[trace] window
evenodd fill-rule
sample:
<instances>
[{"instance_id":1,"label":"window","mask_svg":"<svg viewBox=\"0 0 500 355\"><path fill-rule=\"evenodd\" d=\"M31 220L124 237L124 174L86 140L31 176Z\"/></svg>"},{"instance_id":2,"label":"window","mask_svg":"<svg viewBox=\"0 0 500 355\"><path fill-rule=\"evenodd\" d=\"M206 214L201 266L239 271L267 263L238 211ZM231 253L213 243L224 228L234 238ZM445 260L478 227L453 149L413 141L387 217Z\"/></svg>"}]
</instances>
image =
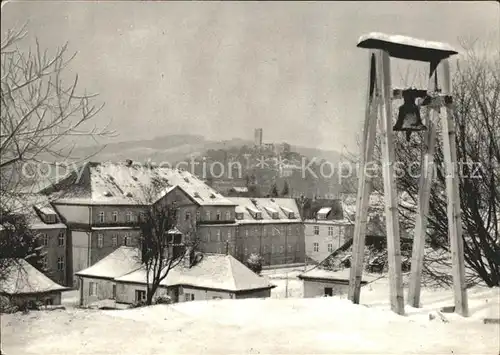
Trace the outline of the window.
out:
<instances>
[{"instance_id":1,"label":"window","mask_svg":"<svg viewBox=\"0 0 500 355\"><path fill-rule=\"evenodd\" d=\"M328 229L328 236L333 236L334 234L333 235L334 228L333 226L329 226Z\"/></svg>"},{"instance_id":2,"label":"window","mask_svg":"<svg viewBox=\"0 0 500 355\"><path fill-rule=\"evenodd\" d=\"M123 244L124 246L128 246L130 242L129 240L129 236L127 235L125 235L123 239Z\"/></svg>"},{"instance_id":3,"label":"window","mask_svg":"<svg viewBox=\"0 0 500 355\"><path fill-rule=\"evenodd\" d=\"M100 211L98 217L99 223L104 223L105 221L105 215L103 211Z\"/></svg>"},{"instance_id":4,"label":"window","mask_svg":"<svg viewBox=\"0 0 500 355\"><path fill-rule=\"evenodd\" d=\"M132 222L132 212L128 211L126 215L126 222Z\"/></svg>"},{"instance_id":5,"label":"window","mask_svg":"<svg viewBox=\"0 0 500 355\"><path fill-rule=\"evenodd\" d=\"M248 249L246 246L244 249L244 255L248 255Z\"/></svg>"},{"instance_id":6,"label":"window","mask_svg":"<svg viewBox=\"0 0 500 355\"><path fill-rule=\"evenodd\" d=\"M112 215L112 218L113 222L118 222L118 212L116 211L114 211Z\"/></svg>"},{"instance_id":7,"label":"window","mask_svg":"<svg viewBox=\"0 0 500 355\"><path fill-rule=\"evenodd\" d=\"M197 211L196 214L196 220L199 221L200 219L200 211Z\"/></svg>"},{"instance_id":8,"label":"window","mask_svg":"<svg viewBox=\"0 0 500 355\"><path fill-rule=\"evenodd\" d=\"M195 297L194 294L189 293L185 293L185 299L186 303L188 301L194 301Z\"/></svg>"},{"instance_id":9,"label":"window","mask_svg":"<svg viewBox=\"0 0 500 355\"><path fill-rule=\"evenodd\" d=\"M230 211L227 211L226 214L226 219L227 221L231 220L231 215Z\"/></svg>"},{"instance_id":10,"label":"window","mask_svg":"<svg viewBox=\"0 0 500 355\"><path fill-rule=\"evenodd\" d=\"M290 226L288 226L288 234L290 235L292 232L292 227Z\"/></svg>"},{"instance_id":11,"label":"window","mask_svg":"<svg viewBox=\"0 0 500 355\"><path fill-rule=\"evenodd\" d=\"M324 295L327 296L331 296L329 297L333 296L333 288L331 287L325 287L324 290Z\"/></svg>"},{"instance_id":12,"label":"window","mask_svg":"<svg viewBox=\"0 0 500 355\"><path fill-rule=\"evenodd\" d=\"M231 232L230 228L227 232L227 238L228 240L231 239Z\"/></svg>"},{"instance_id":13,"label":"window","mask_svg":"<svg viewBox=\"0 0 500 355\"><path fill-rule=\"evenodd\" d=\"M138 302L142 302L146 300L146 291L144 290L135 290L135 301Z\"/></svg>"},{"instance_id":14,"label":"window","mask_svg":"<svg viewBox=\"0 0 500 355\"><path fill-rule=\"evenodd\" d=\"M272 228L272 236L275 236L276 229L274 227L270 227Z\"/></svg>"},{"instance_id":15,"label":"window","mask_svg":"<svg viewBox=\"0 0 500 355\"><path fill-rule=\"evenodd\" d=\"M253 249L253 253L257 253L257 247L254 247Z\"/></svg>"},{"instance_id":16,"label":"window","mask_svg":"<svg viewBox=\"0 0 500 355\"><path fill-rule=\"evenodd\" d=\"M263 253L267 253L268 251L268 247L269 246L265 245L263 247Z\"/></svg>"},{"instance_id":17,"label":"window","mask_svg":"<svg viewBox=\"0 0 500 355\"><path fill-rule=\"evenodd\" d=\"M112 246L115 247L117 246L117 235L113 235L112 240Z\"/></svg>"},{"instance_id":18,"label":"window","mask_svg":"<svg viewBox=\"0 0 500 355\"><path fill-rule=\"evenodd\" d=\"M221 254L222 252L222 251L221 247L217 247L217 254Z\"/></svg>"},{"instance_id":19,"label":"window","mask_svg":"<svg viewBox=\"0 0 500 355\"><path fill-rule=\"evenodd\" d=\"M274 254L275 252L275 247L272 243L271 248L271 253Z\"/></svg>"},{"instance_id":20,"label":"window","mask_svg":"<svg viewBox=\"0 0 500 355\"><path fill-rule=\"evenodd\" d=\"M44 233L43 233L41 234L40 235L40 239L43 246L48 246L48 235Z\"/></svg>"},{"instance_id":21,"label":"window","mask_svg":"<svg viewBox=\"0 0 500 355\"><path fill-rule=\"evenodd\" d=\"M114 285L116 284L112 285L112 298L115 299L116 297L116 285Z\"/></svg>"},{"instance_id":22,"label":"window","mask_svg":"<svg viewBox=\"0 0 500 355\"><path fill-rule=\"evenodd\" d=\"M289 243L288 245L288 252L291 253L292 251L292 247Z\"/></svg>"},{"instance_id":23,"label":"window","mask_svg":"<svg viewBox=\"0 0 500 355\"><path fill-rule=\"evenodd\" d=\"M328 252L333 252L333 244L329 243L328 246Z\"/></svg>"},{"instance_id":24,"label":"window","mask_svg":"<svg viewBox=\"0 0 500 355\"><path fill-rule=\"evenodd\" d=\"M284 251L284 247L282 244L280 247L280 253L283 253Z\"/></svg>"},{"instance_id":25,"label":"window","mask_svg":"<svg viewBox=\"0 0 500 355\"><path fill-rule=\"evenodd\" d=\"M58 246L60 246L60 247L65 245L65 234L64 232L60 232L58 235Z\"/></svg>"},{"instance_id":26,"label":"window","mask_svg":"<svg viewBox=\"0 0 500 355\"><path fill-rule=\"evenodd\" d=\"M300 250L300 245L298 242L296 245L296 252L299 252Z\"/></svg>"},{"instance_id":27,"label":"window","mask_svg":"<svg viewBox=\"0 0 500 355\"><path fill-rule=\"evenodd\" d=\"M60 271L64 270L64 257L58 257L57 262L57 267L59 271L60 269Z\"/></svg>"},{"instance_id":28,"label":"window","mask_svg":"<svg viewBox=\"0 0 500 355\"><path fill-rule=\"evenodd\" d=\"M48 262L47 255L46 255L44 256L43 256L41 260L42 264L43 270L47 270L48 266Z\"/></svg>"},{"instance_id":29,"label":"window","mask_svg":"<svg viewBox=\"0 0 500 355\"><path fill-rule=\"evenodd\" d=\"M216 213L216 220L219 221L221 220L221 213L222 212L218 211Z\"/></svg>"},{"instance_id":30,"label":"window","mask_svg":"<svg viewBox=\"0 0 500 355\"><path fill-rule=\"evenodd\" d=\"M314 226L314 235L319 235L319 226Z\"/></svg>"},{"instance_id":31,"label":"window","mask_svg":"<svg viewBox=\"0 0 500 355\"><path fill-rule=\"evenodd\" d=\"M248 229L245 229L245 236L248 237L249 236L249 232Z\"/></svg>"},{"instance_id":32,"label":"window","mask_svg":"<svg viewBox=\"0 0 500 355\"><path fill-rule=\"evenodd\" d=\"M185 220L190 220L191 218L191 213L188 211L186 211L185 214Z\"/></svg>"},{"instance_id":33,"label":"window","mask_svg":"<svg viewBox=\"0 0 500 355\"><path fill-rule=\"evenodd\" d=\"M103 246L103 234L98 234L97 243L98 248L102 248Z\"/></svg>"},{"instance_id":34,"label":"window","mask_svg":"<svg viewBox=\"0 0 500 355\"><path fill-rule=\"evenodd\" d=\"M50 298L45 299L45 302L44 302L46 306L50 306L53 305L53 300Z\"/></svg>"},{"instance_id":35,"label":"window","mask_svg":"<svg viewBox=\"0 0 500 355\"><path fill-rule=\"evenodd\" d=\"M89 296L96 296L97 294L97 283L93 282L89 282Z\"/></svg>"},{"instance_id":36,"label":"window","mask_svg":"<svg viewBox=\"0 0 500 355\"><path fill-rule=\"evenodd\" d=\"M221 233L220 229L217 229L216 232L216 241L220 242L221 240Z\"/></svg>"},{"instance_id":37,"label":"window","mask_svg":"<svg viewBox=\"0 0 500 355\"><path fill-rule=\"evenodd\" d=\"M319 252L319 243L315 242L313 245L313 248L314 252Z\"/></svg>"},{"instance_id":38,"label":"window","mask_svg":"<svg viewBox=\"0 0 500 355\"><path fill-rule=\"evenodd\" d=\"M206 211L206 220L209 221L210 221L211 217L210 211Z\"/></svg>"}]
</instances>

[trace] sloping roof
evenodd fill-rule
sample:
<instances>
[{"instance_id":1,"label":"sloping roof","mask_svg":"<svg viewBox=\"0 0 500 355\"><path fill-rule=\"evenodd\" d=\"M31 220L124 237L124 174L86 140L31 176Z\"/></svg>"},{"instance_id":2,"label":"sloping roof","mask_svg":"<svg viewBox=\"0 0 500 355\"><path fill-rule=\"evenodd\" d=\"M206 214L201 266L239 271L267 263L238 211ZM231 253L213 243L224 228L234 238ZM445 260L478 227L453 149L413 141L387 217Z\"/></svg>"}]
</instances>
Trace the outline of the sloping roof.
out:
<instances>
[{"instance_id":1,"label":"sloping roof","mask_svg":"<svg viewBox=\"0 0 500 355\"><path fill-rule=\"evenodd\" d=\"M177 266L170 270L167 276L160 284L164 286L184 285L212 289L217 289L231 291L235 292L248 290L269 288L273 287L267 278L257 275L240 262L230 255L218 254L210 254L206 253L198 263L189 268L184 266L183 262L179 263ZM146 283L146 269L142 267L120 277L116 277L116 282Z\"/></svg>"},{"instance_id":2,"label":"sloping roof","mask_svg":"<svg viewBox=\"0 0 500 355\"><path fill-rule=\"evenodd\" d=\"M23 215L26 219L26 221L31 229L66 229L66 226L59 221L59 217L51 205L49 197L42 194L30 193L22 193L18 194L2 195L2 207L15 214ZM37 208L41 212L47 214L55 214L55 223L45 223L37 212Z\"/></svg>"},{"instance_id":3,"label":"sloping roof","mask_svg":"<svg viewBox=\"0 0 500 355\"><path fill-rule=\"evenodd\" d=\"M181 189L200 205L234 205L226 198L189 172L171 168L150 166L146 164L130 163L105 162L99 163L91 162L72 172L53 186L43 190L44 193L53 195L59 203L100 204L116 205L123 204L139 204L148 202L147 195L153 194L152 199L156 201L177 186Z\"/></svg>"},{"instance_id":4,"label":"sloping roof","mask_svg":"<svg viewBox=\"0 0 500 355\"><path fill-rule=\"evenodd\" d=\"M299 223L301 222L299 210L295 200L292 198L256 198L236 197L232 197L229 199L237 205L236 212L243 214L243 218L235 221L240 224L255 224L278 223ZM261 212L262 219L255 219L250 212L249 209ZM285 212L288 211L293 212L295 218L291 219ZM272 210L278 214L278 219L272 219Z\"/></svg>"},{"instance_id":5,"label":"sloping roof","mask_svg":"<svg viewBox=\"0 0 500 355\"><path fill-rule=\"evenodd\" d=\"M318 214L318 213L326 211L328 209L330 209L327 214L326 218L330 220L343 219L343 213L342 204L341 200L337 199L314 199L316 200L309 199L304 200L303 214L303 219L316 219Z\"/></svg>"},{"instance_id":6,"label":"sloping roof","mask_svg":"<svg viewBox=\"0 0 500 355\"><path fill-rule=\"evenodd\" d=\"M128 273L141 267L139 249L132 247L121 246L110 254L93 265L76 273L77 276L82 276L104 278L112 279Z\"/></svg>"},{"instance_id":7,"label":"sloping roof","mask_svg":"<svg viewBox=\"0 0 500 355\"><path fill-rule=\"evenodd\" d=\"M9 265L5 274L6 278L0 282L0 293L10 294L8 295L22 294L43 293L55 291L65 291L70 289L56 283L23 259L12 259L10 265Z\"/></svg>"},{"instance_id":8,"label":"sloping roof","mask_svg":"<svg viewBox=\"0 0 500 355\"><path fill-rule=\"evenodd\" d=\"M350 269L348 268L340 269L335 271L318 268L314 268L298 276L301 279L317 279L332 280L348 281L350 277ZM375 280L381 275L371 274L364 272L362 276L362 282L371 282Z\"/></svg>"}]
</instances>

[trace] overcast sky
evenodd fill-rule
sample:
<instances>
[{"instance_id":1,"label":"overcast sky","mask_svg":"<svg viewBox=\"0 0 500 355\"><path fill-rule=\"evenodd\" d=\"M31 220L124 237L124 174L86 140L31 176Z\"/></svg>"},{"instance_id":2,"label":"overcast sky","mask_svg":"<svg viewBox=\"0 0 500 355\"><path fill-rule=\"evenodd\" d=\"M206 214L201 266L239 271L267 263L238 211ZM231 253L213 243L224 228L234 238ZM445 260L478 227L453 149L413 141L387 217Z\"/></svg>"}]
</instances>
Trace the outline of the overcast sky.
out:
<instances>
[{"instance_id":1,"label":"overcast sky","mask_svg":"<svg viewBox=\"0 0 500 355\"><path fill-rule=\"evenodd\" d=\"M496 2L275 2L236 2L230 3L208 2L13 2L2 8L2 31L28 21L29 41L37 36L43 46L53 48L67 41L71 50L79 52L71 66L71 71L79 74L81 87L100 94L99 99L107 104L97 119L102 122L112 121L112 127L121 134L116 140L142 139L166 134L189 133L201 134L212 139L253 138L253 128L264 128L264 141L286 141L290 143L327 149L355 148L355 140L362 127L367 76L367 51L356 47L359 36L368 32L394 33L448 43L459 48L458 37L487 38L500 44L500 10ZM401 67L394 65L392 74L404 77Z\"/></svg>"}]
</instances>

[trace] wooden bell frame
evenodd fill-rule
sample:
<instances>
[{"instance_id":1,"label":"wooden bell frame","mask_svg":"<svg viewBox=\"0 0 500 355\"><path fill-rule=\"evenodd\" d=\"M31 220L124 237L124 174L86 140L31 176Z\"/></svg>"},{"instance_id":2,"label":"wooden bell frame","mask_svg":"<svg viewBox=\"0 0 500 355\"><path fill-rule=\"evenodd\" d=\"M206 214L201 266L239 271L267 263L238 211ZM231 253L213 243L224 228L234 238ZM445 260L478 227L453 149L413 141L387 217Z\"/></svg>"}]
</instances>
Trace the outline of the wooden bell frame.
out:
<instances>
[{"instance_id":1,"label":"wooden bell frame","mask_svg":"<svg viewBox=\"0 0 500 355\"><path fill-rule=\"evenodd\" d=\"M400 234L398 212L398 197L395 179L395 153L393 136L392 103L391 73L390 57L430 63L430 74L427 92L432 101L424 118L427 129L425 133L425 146L421 154L422 168L419 184L418 208L412 252L410 282L408 296L408 304L414 307L420 307L420 297L427 219L433 172L433 161L436 142L436 121L441 118L444 157L447 177L446 182L447 200L448 234L451 246L452 270L455 307L455 312L463 316L468 316L468 303L466 289L461 217L454 120L453 120L450 70L448 58L458 53L447 44L425 41L409 37L372 33L360 37L357 47L369 49L369 81L361 151L362 152L357 197L355 227L353 239L348 298L354 303L359 304L363 267L363 263L371 181L365 172L366 166L372 162L378 121L380 133L382 137L382 169L383 173L389 274L389 293L391 310L400 315L405 314L401 259ZM437 87L438 77L442 88Z\"/></svg>"}]
</instances>

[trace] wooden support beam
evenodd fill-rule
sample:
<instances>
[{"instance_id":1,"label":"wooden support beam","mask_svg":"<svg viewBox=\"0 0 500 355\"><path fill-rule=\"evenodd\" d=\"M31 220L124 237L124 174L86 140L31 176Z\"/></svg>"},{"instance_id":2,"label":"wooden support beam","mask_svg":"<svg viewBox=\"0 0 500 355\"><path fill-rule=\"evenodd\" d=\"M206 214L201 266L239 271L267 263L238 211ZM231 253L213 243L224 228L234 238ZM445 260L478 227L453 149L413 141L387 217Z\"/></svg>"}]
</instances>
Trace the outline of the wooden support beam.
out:
<instances>
[{"instance_id":1,"label":"wooden support beam","mask_svg":"<svg viewBox=\"0 0 500 355\"><path fill-rule=\"evenodd\" d=\"M368 75L369 81L367 91L367 102L363 132L363 138L361 142L361 158L360 167L358 171L358 186L356 206L355 228L353 238L352 257L349 282L348 299L354 303L359 305L360 299L360 292L363 268L366 229L368 212L369 198L371 187L368 174L366 174L366 167L372 162L375 143L377 120L377 110L378 100L377 96L376 63L377 59L374 52L370 50L369 57L369 71Z\"/></svg>"},{"instance_id":2,"label":"wooden support beam","mask_svg":"<svg viewBox=\"0 0 500 355\"><path fill-rule=\"evenodd\" d=\"M421 173L419 183L419 188L417 217L415 224L414 237L412 251L411 268L408 295L408 305L416 308L420 307L420 297L422 273L424 262L425 239L428 221L429 203L432 184L434 177L434 156L436 141L436 126L439 113L436 108L427 107L427 119L425 123L428 129L424 137L424 147L422 151L421 162ZM437 73L431 65L431 74L429 78L428 89L431 91L437 91L436 83Z\"/></svg>"},{"instance_id":3,"label":"wooden support beam","mask_svg":"<svg viewBox=\"0 0 500 355\"><path fill-rule=\"evenodd\" d=\"M414 237L412 250L411 269L408 296L408 305L416 308L420 307L420 296L422 273L424 261L424 254L426 233L428 221L429 203L432 183L434 176L434 156L437 132L435 123L438 113L435 109L430 109L429 118L427 124L428 130L425 136L425 149L422 153L422 163L421 174L419 184L418 207L418 214L416 220Z\"/></svg>"},{"instance_id":4,"label":"wooden support beam","mask_svg":"<svg viewBox=\"0 0 500 355\"><path fill-rule=\"evenodd\" d=\"M391 87L390 57L388 53L383 51L379 51L378 56L377 76L381 85L382 102L380 107L382 142L382 168L383 172L387 237L387 246L389 270L390 298L391 310L400 315L404 315L404 301L401 266L401 253L398 212L398 199L396 187L394 166L395 160L395 152L393 139L392 122Z\"/></svg>"},{"instance_id":5,"label":"wooden support beam","mask_svg":"<svg viewBox=\"0 0 500 355\"><path fill-rule=\"evenodd\" d=\"M466 289L465 274L464 249L462 235L462 228L461 213L457 159L455 126L452 107L448 106L441 110L442 114L442 122L443 148L446 170L447 209L448 223L448 231L451 249L453 285L455 304L455 312L465 317L468 317L468 302ZM449 63L447 59L441 63L443 93L451 96L451 83Z\"/></svg>"}]
</instances>

